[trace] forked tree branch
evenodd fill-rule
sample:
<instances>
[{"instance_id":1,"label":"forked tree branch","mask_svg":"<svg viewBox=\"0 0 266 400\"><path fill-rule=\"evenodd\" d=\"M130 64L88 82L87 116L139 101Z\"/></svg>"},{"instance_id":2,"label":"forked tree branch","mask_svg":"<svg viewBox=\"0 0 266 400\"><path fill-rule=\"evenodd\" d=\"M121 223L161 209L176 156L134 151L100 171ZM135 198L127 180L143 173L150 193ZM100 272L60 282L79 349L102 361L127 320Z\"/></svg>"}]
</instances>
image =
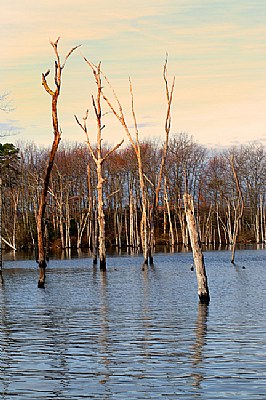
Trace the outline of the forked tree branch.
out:
<instances>
[{"instance_id":1,"label":"forked tree branch","mask_svg":"<svg viewBox=\"0 0 266 400\"><path fill-rule=\"evenodd\" d=\"M92 147L90 141L89 136L87 130L87 126L86 122L88 117L88 110L86 110L86 113L84 118L83 119L83 126L77 117L78 116L74 115L75 118L77 123L83 131L85 133L86 137L86 142L90 151L92 157L95 163L97 162L97 159L95 155Z\"/></svg>"},{"instance_id":2,"label":"forked tree branch","mask_svg":"<svg viewBox=\"0 0 266 400\"><path fill-rule=\"evenodd\" d=\"M163 75L165 85L167 104L167 109L165 123L165 141L163 151L160 168L157 181L157 185L155 191L155 207L157 207L159 200L159 194L161 187L164 168L167 155L169 139L170 130L171 126L171 108L173 96L175 82L175 78L174 76L172 83L171 88L169 91L168 78L167 64L168 62L168 54L166 54L166 58L164 66Z\"/></svg>"}]
</instances>

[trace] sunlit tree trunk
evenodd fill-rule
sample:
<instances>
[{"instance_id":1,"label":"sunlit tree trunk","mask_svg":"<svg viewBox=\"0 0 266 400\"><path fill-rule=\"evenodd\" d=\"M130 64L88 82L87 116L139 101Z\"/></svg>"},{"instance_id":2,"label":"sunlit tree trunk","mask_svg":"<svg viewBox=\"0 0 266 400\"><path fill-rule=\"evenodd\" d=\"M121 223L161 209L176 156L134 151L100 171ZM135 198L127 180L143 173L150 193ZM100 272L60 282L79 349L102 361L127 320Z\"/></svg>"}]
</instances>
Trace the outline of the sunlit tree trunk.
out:
<instances>
[{"instance_id":1,"label":"sunlit tree trunk","mask_svg":"<svg viewBox=\"0 0 266 400\"><path fill-rule=\"evenodd\" d=\"M130 181L129 186L130 186L129 191L129 245L133 248L137 247L136 246L136 242L134 238L134 204L133 193L132 184Z\"/></svg>"},{"instance_id":2,"label":"sunlit tree trunk","mask_svg":"<svg viewBox=\"0 0 266 400\"><path fill-rule=\"evenodd\" d=\"M69 195L69 186L67 189L65 203L65 245L66 249L70 249L71 247L70 228L70 214Z\"/></svg>"},{"instance_id":3,"label":"sunlit tree trunk","mask_svg":"<svg viewBox=\"0 0 266 400\"><path fill-rule=\"evenodd\" d=\"M131 79L130 82L131 108L135 131L135 141L133 138L126 122L121 104L116 94L107 78L105 77L106 81L113 92L118 106L118 112L104 93L103 97L107 103L111 110L123 127L130 142L134 150L137 159L139 179L141 195L141 206L142 214L140 224L140 232L142 249L144 261L144 265L147 265L150 257L151 262L153 262L152 251L151 247L154 239L154 231L151 232L151 226L154 227L154 215L150 213L152 220L149 219L148 200L143 168L143 164L139 139L139 131L135 112L133 90ZM155 194L155 206L158 202L159 192L160 191L163 172L168 144L168 137L170 129L170 124L171 120L170 115L170 111L174 86L174 80L170 93L168 88L166 63L165 62L164 73L164 77L166 85L166 89L168 105L166 120L166 140L161 164L160 173L159 171L157 186Z\"/></svg>"},{"instance_id":4,"label":"sunlit tree trunk","mask_svg":"<svg viewBox=\"0 0 266 400\"><path fill-rule=\"evenodd\" d=\"M19 193L12 193L11 195L12 197L14 210L13 208L13 222L12 237L11 242L14 249L16 249L16 241L17 225L17 221L18 217L17 213L18 211Z\"/></svg>"},{"instance_id":5,"label":"sunlit tree trunk","mask_svg":"<svg viewBox=\"0 0 266 400\"><path fill-rule=\"evenodd\" d=\"M263 205L263 198L261 194L260 197L260 224L261 238L261 242L264 243L265 239L264 233L265 235L264 229L265 219L265 215Z\"/></svg>"},{"instance_id":6,"label":"sunlit tree trunk","mask_svg":"<svg viewBox=\"0 0 266 400\"><path fill-rule=\"evenodd\" d=\"M135 132L135 142L133 139L125 120L121 105L115 93L114 94L118 104L119 108L119 112L117 112L107 97L103 93L103 97L116 117L124 128L126 133L135 152L137 160L140 186L141 196L141 203L142 215L140 225L140 233L142 249L144 260L144 264L148 265L149 247L148 217L148 211L147 206L148 204L145 183L143 168L141 153L141 148L139 140L139 135L136 117L134 107L134 102L132 84L130 80L130 86L132 113L133 118L134 122ZM110 86L110 84L106 77L105 78Z\"/></svg>"},{"instance_id":7,"label":"sunlit tree trunk","mask_svg":"<svg viewBox=\"0 0 266 400\"><path fill-rule=\"evenodd\" d=\"M169 242L172 253L174 250L174 245L175 243L174 238L174 234L172 222L170 207L168 199L167 189L166 178L165 179L165 194L164 192L165 198L165 202L167 210L168 217L169 229Z\"/></svg>"},{"instance_id":8,"label":"sunlit tree trunk","mask_svg":"<svg viewBox=\"0 0 266 400\"><path fill-rule=\"evenodd\" d=\"M195 266L198 285L198 294L200 303L208 304L210 300L209 290L208 285L206 272L204 262L204 258L199 238L198 229L196 224L196 220L194 214L194 208L192 196L188 194L184 194L183 198L184 202L186 217L190 238L191 245L193 253L194 263Z\"/></svg>"},{"instance_id":9,"label":"sunlit tree trunk","mask_svg":"<svg viewBox=\"0 0 266 400\"><path fill-rule=\"evenodd\" d=\"M242 192L240 186L238 175L235 168L233 155L230 159L230 162L231 166L234 176L238 194L238 198L237 205L235 209L234 222L233 237L233 241L231 255L231 263L234 264L235 258L235 253L236 245L239 229L240 220L241 220L243 214L244 208L244 202Z\"/></svg>"},{"instance_id":10,"label":"sunlit tree trunk","mask_svg":"<svg viewBox=\"0 0 266 400\"><path fill-rule=\"evenodd\" d=\"M77 223L77 247L78 249L81 248L83 235L87 224L88 222L89 215L89 211L86 211L82 213L80 220L81 221Z\"/></svg>"},{"instance_id":11,"label":"sunlit tree trunk","mask_svg":"<svg viewBox=\"0 0 266 400\"><path fill-rule=\"evenodd\" d=\"M100 62L97 67L84 58L85 60L92 70L97 87L97 95L96 99L92 95L92 102L97 123L97 145L96 154L95 154L91 145L86 123L88 116L88 110L85 117L83 125L81 124L76 116L75 117L78 124L83 130L87 139L87 144L91 155L95 163L97 172L97 202L98 200L97 208L98 230L98 238L99 254L100 270L106 271L106 248L105 225L104 203L103 196L103 188L104 180L102 168L104 162L108 156L121 146L124 140L123 140L118 144L104 156L102 153L102 136L101 132L104 127L102 124L102 110L101 101L102 93L101 70Z\"/></svg>"},{"instance_id":12,"label":"sunlit tree trunk","mask_svg":"<svg viewBox=\"0 0 266 400\"><path fill-rule=\"evenodd\" d=\"M104 180L102 176L101 164L99 163L98 162L97 169L98 183L97 187L98 193L98 215L99 237L99 251L100 269L105 271L106 267L106 256L105 235L105 217L103 207L103 184Z\"/></svg>"},{"instance_id":13,"label":"sunlit tree trunk","mask_svg":"<svg viewBox=\"0 0 266 400\"><path fill-rule=\"evenodd\" d=\"M168 150L169 142L169 137L171 125L171 108L172 102L175 83L175 78L173 78L172 84L169 90L167 71L167 56L165 61L163 75L165 86L166 93L167 107L165 122L165 138L160 167L155 189L155 195L154 204L151 210L150 223L151 228L149 249L150 255L150 264L153 264L153 255L155 244L155 239L154 234L155 224L158 219L158 212L159 194L160 194L163 177L166 160ZM170 245L173 251L174 243L174 239L171 216L168 210L170 230ZM168 203L168 197L167 200ZM168 205L169 208L169 202Z\"/></svg>"},{"instance_id":14,"label":"sunlit tree trunk","mask_svg":"<svg viewBox=\"0 0 266 400\"><path fill-rule=\"evenodd\" d=\"M38 287L43 288L45 284L45 279L46 259L44 243L44 221L47 197L49 183L55 157L61 138L61 132L59 127L57 106L61 85L61 75L67 59L77 47L72 48L65 58L63 65L61 63L57 47L58 45L59 38L54 42L50 42L54 50L56 59L55 64L54 80L55 82L55 90L53 91L49 86L46 79L50 72L49 69L46 73L42 74L42 83L47 93L52 97L52 119L54 138L44 179L42 191L39 200L39 205L37 217L37 228L38 250L39 278Z\"/></svg>"},{"instance_id":15,"label":"sunlit tree trunk","mask_svg":"<svg viewBox=\"0 0 266 400\"><path fill-rule=\"evenodd\" d=\"M4 283L2 271L3 267L3 263L2 248L2 170L0 170L0 206L0 283L1 285Z\"/></svg>"},{"instance_id":16,"label":"sunlit tree trunk","mask_svg":"<svg viewBox=\"0 0 266 400\"><path fill-rule=\"evenodd\" d=\"M227 212L226 214L227 218L226 227L227 231L228 239L229 244L233 244L233 236L232 232L231 217L231 206L229 200L227 200Z\"/></svg>"},{"instance_id":17,"label":"sunlit tree trunk","mask_svg":"<svg viewBox=\"0 0 266 400\"><path fill-rule=\"evenodd\" d=\"M216 210L216 215L217 227L218 237L219 245L223 244L222 243L221 234L220 224L219 215L219 210L218 205L217 203Z\"/></svg>"},{"instance_id":18,"label":"sunlit tree trunk","mask_svg":"<svg viewBox=\"0 0 266 400\"><path fill-rule=\"evenodd\" d=\"M92 237L92 253L93 265L97 265L98 255L98 223L97 212L97 208L95 208L94 213L94 218L92 226L93 226Z\"/></svg>"},{"instance_id":19,"label":"sunlit tree trunk","mask_svg":"<svg viewBox=\"0 0 266 400\"><path fill-rule=\"evenodd\" d=\"M94 218L93 214L94 210L94 193L92 189L91 178L91 171L90 162L88 162L87 167L87 189L88 205L87 203L88 209L88 216L89 220L87 226L87 237L88 245L89 249L92 249L92 245L94 242L93 236L94 232L94 223L93 225Z\"/></svg>"}]
</instances>

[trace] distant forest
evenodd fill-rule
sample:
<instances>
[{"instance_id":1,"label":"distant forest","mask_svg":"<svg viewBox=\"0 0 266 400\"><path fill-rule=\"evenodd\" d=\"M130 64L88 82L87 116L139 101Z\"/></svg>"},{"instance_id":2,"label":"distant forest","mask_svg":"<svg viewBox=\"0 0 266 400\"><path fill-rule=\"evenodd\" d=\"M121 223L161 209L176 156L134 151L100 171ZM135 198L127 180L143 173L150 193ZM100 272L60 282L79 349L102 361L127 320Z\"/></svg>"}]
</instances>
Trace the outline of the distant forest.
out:
<instances>
[{"instance_id":1,"label":"distant forest","mask_svg":"<svg viewBox=\"0 0 266 400\"><path fill-rule=\"evenodd\" d=\"M254 143L217 151L210 150L194 141L193 136L182 133L170 137L158 205L154 214L154 240L156 245L164 244L174 248L179 244L189 246L189 238L183 203L183 195L186 191L193 196L201 243L208 244L231 244L235 224L239 214L240 201L244 204L244 210L239 226L238 243L262 243L266 241L265 200L266 159L265 150L262 144ZM45 215L46 245L53 248L91 248L97 231L97 176L95 164L86 144L68 143L61 142L57 152L49 186L47 206ZM15 147L11 144L1 145L1 152L2 228L3 246L16 249L36 248L36 220L38 209L38 201L43 183L44 173L50 149L40 148L33 144L21 144ZM103 188L106 240L107 247L139 249L141 245L140 231L142 200L136 155L129 144L110 154L103 164L104 183ZM163 143L155 140L142 140L141 145L141 154L145 179L145 188L148 201L148 211L154 208L154 193L163 150ZM237 188L236 178L231 163L232 159L239 183ZM103 148L103 154L109 151L109 147Z\"/></svg>"}]
</instances>

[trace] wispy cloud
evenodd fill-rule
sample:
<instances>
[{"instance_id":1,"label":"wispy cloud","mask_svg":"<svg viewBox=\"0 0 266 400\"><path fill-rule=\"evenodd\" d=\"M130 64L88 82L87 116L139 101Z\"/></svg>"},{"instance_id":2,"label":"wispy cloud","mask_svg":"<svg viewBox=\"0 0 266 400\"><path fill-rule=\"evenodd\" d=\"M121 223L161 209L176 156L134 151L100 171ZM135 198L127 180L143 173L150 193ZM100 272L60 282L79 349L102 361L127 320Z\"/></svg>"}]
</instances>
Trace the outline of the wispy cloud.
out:
<instances>
[{"instance_id":1,"label":"wispy cloud","mask_svg":"<svg viewBox=\"0 0 266 400\"><path fill-rule=\"evenodd\" d=\"M71 57L64 73L60 104L60 120L65 129L64 134L68 137L75 136L76 128L72 113L81 112L90 105L90 96L94 89L94 82L89 70L83 61L80 52L94 62L102 61L104 70L112 82L126 110L130 110L130 99L128 87L128 75L133 79L136 110L140 128L144 133L159 134L163 131L166 104L162 70L165 54L169 53L169 77L176 75L176 87L173 106L173 130L178 131L190 131L206 142L210 137L212 141L235 135L236 140L248 139L254 134L263 139L265 131L266 117L263 110L266 100L266 81L265 74L266 60L265 43L266 31L265 20L266 8L264 0L233 0L224 3L219 0L149 0L116 0L104 0L100 3L88 0L65 0L37 2L33 0L13 0L2 5L0 20L1 52L0 74L5 86L1 91L10 90L17 108L12 115L23 129L23 133L37 140L51 129L50 99L41 86L41 73L48 68L53 69L54 55L48 39L55 40L59 34L62 38L59 44L62 57L73 45L82 44L82 48ZM145 120L144 115L149 115L151 119Z\"/></svg>"}]
</instances>

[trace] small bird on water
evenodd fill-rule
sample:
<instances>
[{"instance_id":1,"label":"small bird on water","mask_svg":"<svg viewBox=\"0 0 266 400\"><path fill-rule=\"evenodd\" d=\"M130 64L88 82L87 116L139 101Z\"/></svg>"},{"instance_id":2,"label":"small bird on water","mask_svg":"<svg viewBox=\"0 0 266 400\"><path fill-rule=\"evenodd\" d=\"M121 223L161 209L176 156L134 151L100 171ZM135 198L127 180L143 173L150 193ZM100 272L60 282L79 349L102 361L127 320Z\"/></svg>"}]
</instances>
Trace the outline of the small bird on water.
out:
<instances>
[{"instance_id":1,"label":"small bird on water","mask_svg":"<svg viewBox=\"0 0 266 400\"><path fill-rule=\"evenodd\" d=\"M194 271L194 265L192 263L191 266L190 270L193 271Z\"/></svg>"}]
</instances>

